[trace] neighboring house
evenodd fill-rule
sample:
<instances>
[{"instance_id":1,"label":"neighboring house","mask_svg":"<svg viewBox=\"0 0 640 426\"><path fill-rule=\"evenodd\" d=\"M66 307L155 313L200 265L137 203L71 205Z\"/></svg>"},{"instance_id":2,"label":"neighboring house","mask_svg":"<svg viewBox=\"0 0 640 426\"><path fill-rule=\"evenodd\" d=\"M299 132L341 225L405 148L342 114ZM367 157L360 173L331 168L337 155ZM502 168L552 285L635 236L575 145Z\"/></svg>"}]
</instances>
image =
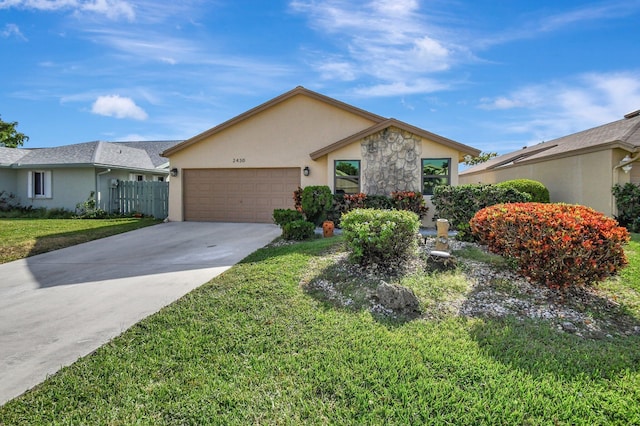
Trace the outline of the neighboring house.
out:
<instances>
[{"instance_id":1,"label":"neighboring house","mask_svg":"<svg viewBox=\"0 0 640 426\"><path fill-rule=\"evenodd\" d=\"M78 203L86 201L93 191L95 195L98 207L111 212L113 200L109 199L110 189L117 181L142 180L167 180L169 175L169 166L168 159L161 156L163 151L175 145L181 141L107 142L97 141L50 148L39 148L29 149L0 147L0 191L15 195L15 200L23 206L31 206L35 208L63 208L73 211Z\"/></svg>"},{"instance_id":2,"label":"neighboring house","mask_svg":"<svg viewBox=\"0 0 640 426\"><path fill-rule=\"evenodd\" d=\"M293 193L299 186L328 185L334 193L358 193L387 195L396 190L423 192L428 200L435 184L458 184L458 164L467 155L479 155L478 150L395 119L389 119L363 110L301 87L298 87L163 152L177 173L172 179L169 200L169 219L175 221L271 222L273 210L277 208L293 208Z\"/></svg>"},{"instance_id":3,"label":"neighboring house","mask_svg":"<svg viewBox=\"0 0 640 426\"><path fill-rule=\"evenodd\" d=\"M640 110L628 114L621 120L529 147L497 157L473 167L460 173L459 184L478 183L496 183L512 179L525 178L536 180L542 183L549 189L551 201L585 205L611 216L616 215L615 200L612 195L612 187L617 183L623 184L627 182L640 183L640 164L634 163L640 156Z\"/></svg>"}]
</instances>

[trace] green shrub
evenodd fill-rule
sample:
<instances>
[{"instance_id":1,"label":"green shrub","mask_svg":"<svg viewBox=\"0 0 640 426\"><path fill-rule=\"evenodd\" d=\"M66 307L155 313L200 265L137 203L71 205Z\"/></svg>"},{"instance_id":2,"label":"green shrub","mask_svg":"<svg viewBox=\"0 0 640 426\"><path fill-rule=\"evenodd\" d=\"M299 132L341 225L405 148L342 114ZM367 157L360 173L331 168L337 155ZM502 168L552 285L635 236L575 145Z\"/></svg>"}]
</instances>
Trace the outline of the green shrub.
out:
<instances>
[{"instance_id":1,"label":"green shrub","mask_svg":"<svg viewBox=\"0 0 640 426\"><path fill-rule=\"evenodd\" d=\"M302 190L301 204L302 210L307 220L318 226L325 220L332 206L333 196L329 187L327 186L307 186Z\"/></svg>"},{"instance_id":2,"label":"green shrub","mask_svg":"<svg viewBox=\"0 0 640 426\"><path fill-rule=\"evenodd\" d=\"M631 183L627 183L623 185L617 184L613 187L612 192L616 200L616 206L618 211L618 215L616 218L622 226L625 226L630 232L640 232L640 186Z\"/></svg>"},{"instance_id":3,"label":"green shrub","mask_svg":"<svg viewBox=\"0 0 640 426\"><path fill-rule=\"evenodd\" d=\"M416 213L421 220L427 214L428 210L422 193L411 191L394 191L391 195L391 199L393 203L393 207L398 210L407 210Z\"/></svg>"},{"instance_id":4,"label":"green shrub","mask_svg":"<svg viewBox=\"0 0 640 426\"><path fill-rule=\"evenodd\" d=\"M273 217L274 223L281 227L285 224L298 220L304 220L304 217L302 213L296 210L290 209L275 209L273 213Z\"/></svg>"},{"instance_id":5,"label":"green shrub","mask_svg":"<svg viewBox=\"0 0 640 426\"><path fill-rule=\"evenodd\" d=\"M458 230L457 239L468 241L473 241L473 236L470 231L469 222L476 212L486 207L497 204L519 202L527 202L531 201L531 196L511 188L501 188L495 185L483 184L469 184L457 186L440 185L434 188L434 194L431 200L435 207L437 217L449 220L453 229Z\"/></svg>"},{"instance_id":6,"label":"green shrub","mask_svg":"<svg viewBox=\"0 0 640 426\"><path fill-rule=\"evenodd\" d=\"M305 220L296 220L291 222L285 223L282 227L282 238L289 240L295 240L299 241L309 239L315 235L315 225L312 223Z\"/></svg>"},{"instance_id":7,"label":"green shrub","mask_svg":"<svg viewBox=\"0 0 640 426\"><path fill-rule=\"evenodd\" d=\"M89 196L86 201L76 204L76 217L83 219L100 219L107 218L111 215L104 210L98 207L97 206L95 198L95 191L91 191Z\"/></svg>"},{"instance_id":8,"label":"green shrub","mask_svg":"<svg viewBox=\"0 0 640 426\"><path fill-rule=\"evenodd\" d=\"M355 209L343 215L342 220L343 234L352 260L363 266L376 265L385 269L389 272L396 272L401 270L405 261L417 255L419 222L418 215L412 212L401 210Z\"/></svg>"},{"instance_id":9,"label":"green shrub","mask_svg":"<svg viewBox=\"0 0 640 426\"><path fill-rule=\"evenodd\" d=\"M516 261L521 274L535 281L556 289L565 289L571 286L587 285L604 279L617 273L627 262L623 247L629 240L629 233L614 220L588 207L576 205L536 203L512 203L496 205L482 209L471 219L471 228L474 235L492 251Z\"/></svg>"},{"instance_id":10,"label":"green shrub","mask_svg":"<svg viewBox=\"0 0 640 426\"><path fill-rule=\"evenodd\" d=\"M540 182L529 179L515 179L502 182L496 184L497 187L509 189L509 188L514 189L517 191L531 195L531 202L550 203L550 197L548 189Z\"/></svg>"},{"instance_id":11,"label":"green shrub","mask_svg":"<svg viewBox=\"0 0 640 426\"><path fill-rule=\"evenodd\" d=\"M382 195L367 195L364 201L364 208L376 209L389 210L393 208L393 201L390 197Z\"/></svg>"}]
</instances>

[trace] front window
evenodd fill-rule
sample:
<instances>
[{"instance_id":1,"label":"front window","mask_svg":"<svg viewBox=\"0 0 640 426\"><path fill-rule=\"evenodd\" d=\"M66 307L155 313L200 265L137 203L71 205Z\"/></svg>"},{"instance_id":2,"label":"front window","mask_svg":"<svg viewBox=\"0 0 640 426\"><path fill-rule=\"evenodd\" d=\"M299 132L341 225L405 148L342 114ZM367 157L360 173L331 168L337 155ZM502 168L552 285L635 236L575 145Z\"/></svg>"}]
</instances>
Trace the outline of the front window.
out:
<instances>
[{"instance_id":1,"label":"front window","mask_svg":"<svg viewBox=\"0 0 640 426\"><path fill-rule=\"evenodd\" d=\"M51 198L51 171L30 171L28 177L28 186L27 190L28 194L28 198Z\"/></svg>"},{"instance_id":2,"label":"front window","mask_svg":"<svg viewBox=\"0 0 640 426\"><path fill-rule=\"evenodd\" d=\"M433 195L434 187L441 185L450 185L450 168L451 158L428 158L426 159L422 159L422 169L423 191L423 195Z\"/></svg>"},{"instance_id":3,"label":"front window","mask_svg":"<svg viewBox=\"0 0 640 426\"><path fill-rule=\"evenodd\" d=\"M356 194L360 192L360 160L336 160L334 165L335 175L334 186L336 194Z\"/></svg>"},{"instance_id":4,"label":"front window","mask_svg":"<svg viewBox=\"0 0 640 426\"><path fill-rule=\"evenodd\" d=\"M33 194L37 197L44 197L45 195L45 173L43 172L34 172L33 190Z\"/></svg>"}]
</instances>

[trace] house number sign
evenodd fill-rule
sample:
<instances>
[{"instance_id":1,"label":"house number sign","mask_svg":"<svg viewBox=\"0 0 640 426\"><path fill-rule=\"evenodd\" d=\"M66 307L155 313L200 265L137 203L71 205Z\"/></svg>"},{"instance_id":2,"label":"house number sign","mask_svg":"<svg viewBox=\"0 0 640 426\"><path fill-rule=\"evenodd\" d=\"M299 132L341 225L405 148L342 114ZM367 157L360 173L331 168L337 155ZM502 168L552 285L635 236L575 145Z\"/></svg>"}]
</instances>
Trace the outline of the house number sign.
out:
<instances>
[{"instance_id":1,"label":"house number sign","mask_svg":"<svg viewBox=\"0 0 640 426\"><path fill-rule=\"evenodd\" d=\"M245 163L246 159L244 158L233 158L233 163Z\"/></svg>"}]
</instances>

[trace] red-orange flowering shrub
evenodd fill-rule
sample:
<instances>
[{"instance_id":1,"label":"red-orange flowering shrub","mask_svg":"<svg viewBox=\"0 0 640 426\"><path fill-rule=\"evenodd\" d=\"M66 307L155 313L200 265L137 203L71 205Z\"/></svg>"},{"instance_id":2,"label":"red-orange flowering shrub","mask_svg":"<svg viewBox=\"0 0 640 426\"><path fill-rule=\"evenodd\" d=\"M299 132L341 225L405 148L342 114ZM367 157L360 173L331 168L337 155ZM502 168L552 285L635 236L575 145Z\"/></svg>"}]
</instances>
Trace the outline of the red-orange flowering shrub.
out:
<instances>
[{"instance_id":1,"label":"red-orange flowering shrub","mask_svg":"<svg viewBox=\"0 0 640 426\"><path fill-rule=\"evenodd\" d=\"M470 222L471 230L481 243L486 244L491 251L516 260L520 273L534 281L542 283L552 288L565 289L570 286L588 285L616 274L627 262L623 247L629 240L629 233L614 220L588 207L576 205L531 203L511 203L491 206L478 211Z\"/></svg>"},{"instance_id":2,"label":"red-orange flowering shrub","mask_svg":"<svg viewBox=\"0 0 640 426\"><path fill-rule=\"evenodd\" d=\"M343 199L346 207L344 211L349 211L358 208L365 208L365 200L367 199L367 195L363 193L357 193L355 194L344 194Z\"/></svg>"},{"instance_id":3,"label":"red-orange flowering shrub","mask_svg":"<svg viewBox=\"0 0 640 426\"><path fill-rule=\"evenodd\" d=\"M423 193L411 191L395 191L391 193L391 198L395 209L400 210L407 210L416 213L421 220L427 214L428 208L422 194Z\"/></svg>"}]
</instances>

